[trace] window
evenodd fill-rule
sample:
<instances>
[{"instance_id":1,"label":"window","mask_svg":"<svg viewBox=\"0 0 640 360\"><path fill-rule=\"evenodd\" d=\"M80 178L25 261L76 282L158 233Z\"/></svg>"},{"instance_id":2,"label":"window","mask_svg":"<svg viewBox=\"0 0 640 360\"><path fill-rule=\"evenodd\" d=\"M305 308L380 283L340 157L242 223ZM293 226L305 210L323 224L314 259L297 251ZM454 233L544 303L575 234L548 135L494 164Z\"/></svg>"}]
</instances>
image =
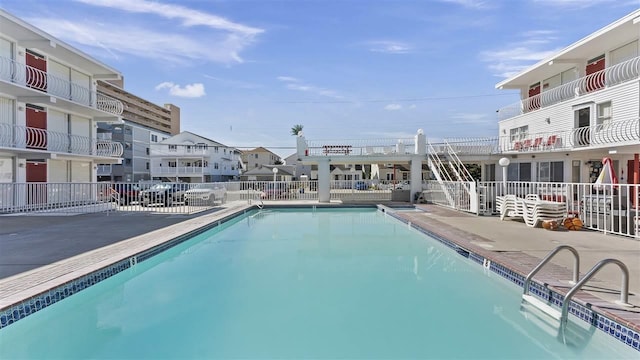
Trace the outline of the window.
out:
<instances>
[{"instance_id":1,"label":"window","mask_svg":"<svg viewBox=\"0 0 640 360\"><path fill-rule=\"evenodd\" d=\"M610 101L598 104L597 105L597 125L606 125L611 122L612 114L611 101Z\"/></svg>"},{"instance_id":2,"label":"window","mask_svg":"<svg viewBox=\"0 0 640 360\"><path fill-rule=\"evenodd\" d=\"M258 154L254 154L256 160L257 158L258 160Z\"/></svg>"},{"instance_id":3,"label":"window","mask_svg":"<svg viewBox=\"0 0 640 360\"><path fill-rule=\"evenodd\" d=\"M611 66L627 61L634 58L638 56L638 40L632 42L618 48L610 52L610 56L611 62Z\"/></svg>"},{"instance_id":4,"label":"window","mask_svg":"<svg viewBox=\"0 0 640 360\"><path fill-rule=\"evenodd\" d=\"M169 151L172 152L176 152L177 150L177 145L168 145Z\"/></svg>"},{"instance_id":5,"label":"window","mask_svg":"<svg viewBox=\"0 0 640 360\"><path fill-rule=\"evenodd\" d=\"M517 141L522 140L528 136L528 125L516 128L510 130L510 137L511 141Z\"/></svg>"},{"instance_id":6,"label":"window","mask_svg":"<svg viewBox=\"0 0 640 360\"><path fill-rule=\"evenodd\" d=\"M150 155L150 148L147 147L146 150L146 155Z\"/></svg>"},{"instance_id":7,"label":"window","mask_svg":"<svg viewBox=\"0 0 640 360\"><path fill-rule=\"evenodd\" d=\"M214 152L217 153L219 152L219 147L217 146L214 147Z\"/></svg>"},{"instance_id":8,"label":"window","mask_svg":"<svg viewBox=\"0 0 640 360\"><path fill-rule=\"evenodd\" d=\"M558 161L556 162L539 162L537 165L537 175L538 181L543 182L564 182L564 171L563 166L564 166L562 161Z\"/></svg>"},{"instance_id":9,"label":"window","mask_svg":"<svg viewBox=\"0 0 640 360\"><path fill-rule=\"evenodd\" d=\"M531 163L511 163L507 169L507 181L531 181Z\"/></svg>"},{"instance_id":10,"label":"window","mask_svg":"<svg viewBox=\"0 0 640 360\"><path fill-rule=\"evenodd\" d=\"M219 165L216 161L214 164L214 169L218 169L219 167Z\"/></svg>"},{"instance_id":11,"label":"window","mask_svg":"<svg viewBox=\"0 0 640 360\"><path fill-rule=\"evenodd\" d=\"M149 170L150 168L150 163L148 162L146 162L146 170Z\"/></svg>"},{"instance_id":12,"label":"window","mask_svg":"<svg viewBox=\"0 0 640 360\"><path fill-rule=\"evenodd\" d=\"M177 165L176 161L169 161L168 164L169 167L175 167L173 168L177 167Z\"/></svg>"},{"instance_id":13,"label":"window","mask_svg":"<svg viewBox=\"0 0 640 360\"><path fill-rule=\"evenodd\" d=\"M153 135L152 133L151 138L151 142L157 142L158 140L158 139L157 135Z\"/></svg>"}]
</instances>

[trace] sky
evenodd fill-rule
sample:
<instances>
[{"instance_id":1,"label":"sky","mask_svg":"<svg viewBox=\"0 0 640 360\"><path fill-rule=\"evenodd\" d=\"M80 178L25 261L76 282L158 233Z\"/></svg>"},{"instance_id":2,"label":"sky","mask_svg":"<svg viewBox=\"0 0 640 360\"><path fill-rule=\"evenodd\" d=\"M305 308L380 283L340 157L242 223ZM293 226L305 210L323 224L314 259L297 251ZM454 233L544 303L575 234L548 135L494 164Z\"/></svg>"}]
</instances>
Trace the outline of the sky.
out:
<instances>
[{"instance_id":1,"label":"sky","mask_svg":"<svg viewBox=\"0 0 640 360\"><path fill-rule=\"evenodd\" d=\"M520 95L512 90L495 90L497 83L639 8L640 0L195 0L0 0L0 7L121 72L125 81L125 90L159 105L170 103L181 107L181 130L193 132L226 145L243 149L264 146L284 157L295 152L295 138L290 134L293 125L302 124L307 140L412 138L420 128L431 139L497 136L497 109L517 102Z\"/></svg>"}]
</instances>

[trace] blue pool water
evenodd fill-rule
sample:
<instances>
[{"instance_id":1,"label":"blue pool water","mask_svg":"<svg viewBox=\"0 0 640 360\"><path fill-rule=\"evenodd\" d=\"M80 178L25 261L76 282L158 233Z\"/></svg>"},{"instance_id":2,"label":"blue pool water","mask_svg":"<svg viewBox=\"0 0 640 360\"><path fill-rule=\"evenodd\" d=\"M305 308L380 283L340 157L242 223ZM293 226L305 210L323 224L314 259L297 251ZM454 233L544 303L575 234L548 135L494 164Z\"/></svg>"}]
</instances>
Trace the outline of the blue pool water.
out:
<instances>
[{"instance_id":1,"label":"blue pool water","mask_svg":"<svg viewBox=\"0 0 640 360\"><path fill-rule=\"evenodd\" d=\"M216 227L64 300L0 330L0 359L29 358L88 359L174 358L185 359L345 358L378 359L420 358L491 359L587 359L638 358L638 352L598 331L586 331L588 340L567 346L525 317L519 310L521 289L384 213L373 209L296 210L253 212Z\"/></svg>"}]
</instances>

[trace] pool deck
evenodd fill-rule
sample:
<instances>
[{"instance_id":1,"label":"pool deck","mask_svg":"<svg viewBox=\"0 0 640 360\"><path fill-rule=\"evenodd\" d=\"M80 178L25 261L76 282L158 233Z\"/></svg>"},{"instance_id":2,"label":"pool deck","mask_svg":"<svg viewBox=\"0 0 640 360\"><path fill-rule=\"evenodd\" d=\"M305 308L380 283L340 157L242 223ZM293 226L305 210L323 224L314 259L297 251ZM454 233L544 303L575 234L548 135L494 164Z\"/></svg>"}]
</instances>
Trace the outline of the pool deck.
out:
<instances>
[{"instance_id":1,"label":"pool deck","mask_svg":"<svg viewBox=\"0 0 640 360\"><path fill-rule=\"evenodd\" d=\"M195 215L147 214L116 213L112 214L90 214L71 216L0 216L0 310L47 290L163 243L176 237L252 207L243 202L226 204L214 210ZM556 246L564 244L575 247L580 255L581 277L597 262L606 258L619 259L626 264L630 271L629 301L634 307L622 307L612 302L620 298L621 272L615 264L606 265L574 298L578 302L598 308L636 331L640 331L640 240L590 231L550 231L538 228L529 228L522 222L494 217L475 216L433 205L417 205L425 212L399 212L398 216L480 255L525 275ZM561 293L568 292L573 259L568 252L561 252L534 278ZM321 205L316 202L295 202L296 205ZM294 202L278 203L279 206L294 205Z\"/></svg>"}]
</instances>

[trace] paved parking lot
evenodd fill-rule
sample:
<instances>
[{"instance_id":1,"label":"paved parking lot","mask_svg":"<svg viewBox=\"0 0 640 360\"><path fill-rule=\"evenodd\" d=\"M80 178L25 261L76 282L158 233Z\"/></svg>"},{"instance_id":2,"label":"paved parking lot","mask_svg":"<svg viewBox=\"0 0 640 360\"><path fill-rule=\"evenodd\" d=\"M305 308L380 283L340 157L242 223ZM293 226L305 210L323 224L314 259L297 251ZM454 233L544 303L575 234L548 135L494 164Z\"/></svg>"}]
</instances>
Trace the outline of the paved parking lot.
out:
<instances>
[{"instance_id":1,"label":"paved parking lot","mask_svg":"<svg viewBox=\"0 0 640 360\"><path fill-rule=\"evenodd\" d=\"M0 216L0 279L4 278L67 258L104 246L193 218L203 213L190 215L178 214L153 214L142 212L113 212L108 214L103 213L71 215L27 216Z\"/></svg>"}]
</instances>

